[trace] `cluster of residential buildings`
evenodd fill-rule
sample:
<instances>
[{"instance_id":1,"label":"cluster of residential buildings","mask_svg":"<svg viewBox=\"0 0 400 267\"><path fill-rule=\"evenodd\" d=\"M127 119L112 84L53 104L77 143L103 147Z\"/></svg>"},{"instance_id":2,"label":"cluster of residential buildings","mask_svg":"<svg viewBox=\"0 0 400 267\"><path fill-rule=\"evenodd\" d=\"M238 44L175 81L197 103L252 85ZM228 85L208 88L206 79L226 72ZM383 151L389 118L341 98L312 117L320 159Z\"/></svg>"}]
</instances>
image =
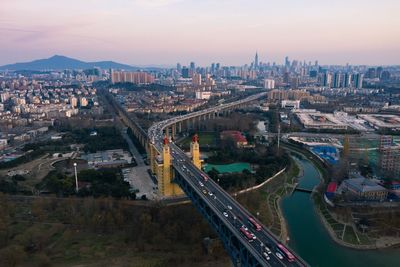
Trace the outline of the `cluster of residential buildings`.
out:
<instances>
[{"instance_id":1,"label":"cluster of residential buildings","mask_svg":"<svg viewBox=\"0 0 400 267\"><path fill-rule=\"evenodd\" d=\"M41 124L52 125L52 120L59 118L76 116L80 109L91 109L95 113L101 113L102 109L99 105L98 99L95 88L87 87L76 88L74 87L38 87L32 84L24 88L14 89L7 88L0 91L0 124L6 124L12 127L19 126L24 126L35 123Z\"/></svg>"},{"instance_id":2,"label":"cluster of residential buildings","mask_svg":"<svg viewBox=\"0 0 400 267\"><path fill-rule=\"evenodd\" d=\"M128 112L147 113L162 113L185 112L190 112L202 106L207 103L207 99L198 99L193 96L188 98L187 95L174 92L170 91L147 91L135 92L128 92L122 93L117 95L117 99L125 108Z\"/></svg>"}]
</instances>

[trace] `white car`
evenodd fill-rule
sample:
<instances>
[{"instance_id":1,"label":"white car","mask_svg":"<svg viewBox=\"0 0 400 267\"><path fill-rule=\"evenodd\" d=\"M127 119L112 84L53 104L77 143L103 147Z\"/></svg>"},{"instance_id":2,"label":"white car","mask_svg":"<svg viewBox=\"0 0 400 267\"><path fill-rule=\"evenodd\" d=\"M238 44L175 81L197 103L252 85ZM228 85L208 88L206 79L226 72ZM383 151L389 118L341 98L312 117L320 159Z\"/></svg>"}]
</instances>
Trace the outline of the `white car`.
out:
<instances>
[{"instance_id":1,"label":"white car","mask_svg":"<svg viewBox=\"0 0 400 267\"><path fill-rule=\"evenodd\" d=\"M232 206L229 205L226 207L230 210L232 210Z\"/></svg>"},{"instance_id":2,"label":"white car","mask_svg":"<svg viewBox=\"0 0 400 267\"><path fill-rule=\"evenodd\" d=\"M263 256L267 259L265 260L270 260L270 259L269 255L265 252L264 251Z\"/></svg>"},{"instance_id":3,"label":"white car","mask_svg":"<svg viewBox=\"0 0 400 267\"><path fill-rule=\"evenodd\" d=\"M283 256L278 252L275 253L277 257L281 260L283 260Z\"/></svg>"},{"instance_id":4,"label":"white car","mask_svg":"<svg viewBox=\"0 0 400 267\"><path fill-rule=\"evenodd\" d=\"M199 185L202 187L205 185L201 182L199 182Z\"/></svg>"},{"instance_id":5,"label":"white car","mask_svg":"<svg viewBox=\"0 0 400 267\"><path fill-rule=\"evenodd\" d=\"M207 194L209 194L209 196L213 196L213 193L211 191Z\"/></svg>"},{"instance_id":6,"label":"white car","mask_svg":"<svg viewBox=\"0 0 400 267\"><path fill-rule=\"evenodd\" d=\"M226 217L228 217L228 213L227 212L223 212L223 215Z\"/></svg>"}]
</instances>

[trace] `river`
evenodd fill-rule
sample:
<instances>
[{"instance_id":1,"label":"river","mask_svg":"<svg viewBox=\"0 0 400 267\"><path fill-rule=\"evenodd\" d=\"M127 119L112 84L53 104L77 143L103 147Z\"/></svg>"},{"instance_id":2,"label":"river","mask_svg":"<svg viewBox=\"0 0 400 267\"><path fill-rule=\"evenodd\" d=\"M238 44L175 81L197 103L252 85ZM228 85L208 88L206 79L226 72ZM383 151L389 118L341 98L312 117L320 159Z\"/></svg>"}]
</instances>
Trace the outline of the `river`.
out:
<instances>
[{"instance_id":1,"label":"river","mask_svg":"<svg viewBox=\"0 0 400 267\"><path fill-rule=\"evenodd\" d=\"M396 249L362 251L344 247L339 245L331 239L330 235L322 224L317 213L315 211L313 202L309 194L295 191L293 195L285 197L282 201L282 208L283 214L287 222L290 238L289 246L295 251L312 266L334 267L375 266L400 266L400 250ZM320 176L318 171L310 161L303 159L296 159L304 171L304 175L299 182L300 187L311 189L320 182Z\"/></svg>"}]
</instances>

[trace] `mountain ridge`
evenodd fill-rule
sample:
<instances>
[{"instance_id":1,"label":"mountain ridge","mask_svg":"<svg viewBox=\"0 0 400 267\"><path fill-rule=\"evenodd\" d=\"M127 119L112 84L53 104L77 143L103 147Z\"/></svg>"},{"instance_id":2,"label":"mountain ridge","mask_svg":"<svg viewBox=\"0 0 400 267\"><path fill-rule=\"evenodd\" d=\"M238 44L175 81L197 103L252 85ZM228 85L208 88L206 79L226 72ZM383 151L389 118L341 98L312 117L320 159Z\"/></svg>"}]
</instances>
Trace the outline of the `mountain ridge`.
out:
<instances>
[{"instance_id":1,"label":"mountain ridge","mask_svg":"<svg viewBox=\"0 0 400 267\"><path fill-rule=\"evenodd\" d=\"M133 66L112 61L103 61L87 62L73 58L68 57L61 55L55 55L51 57L44 59L39 59L27 62L23 62L11 64L0 66L0 70L10 70L14 71L23 70L34 70L38 71L47 70L54 70L77 69L88 69L98 67L103 69L107 69L111 68L115 69L134 70L141 69L138 67Z\"/></svg>"}]
</instances>

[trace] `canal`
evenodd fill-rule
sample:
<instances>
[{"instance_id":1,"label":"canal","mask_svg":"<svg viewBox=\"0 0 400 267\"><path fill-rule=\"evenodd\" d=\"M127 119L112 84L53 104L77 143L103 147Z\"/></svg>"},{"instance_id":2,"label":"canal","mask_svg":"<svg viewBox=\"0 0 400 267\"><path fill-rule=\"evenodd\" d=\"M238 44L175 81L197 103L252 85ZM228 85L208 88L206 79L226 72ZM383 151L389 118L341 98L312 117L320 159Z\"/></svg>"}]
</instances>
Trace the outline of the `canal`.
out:
<instances>
[{"instance_id":1,"label":"canal","mask_svg":"<svg viewBox=\"0 0 400 267\"><path fill-rule=\"evenodd\" d=\"M400 266L400 250L396 249L382 250L373 250L365 251L348 248L339 245L331 239L330 235L322 224L314 208L314 204L308 193L299 192L295 191L293 195L285 197L282 201L282 208L283 214L287 222L290 239L289 246L293 249L305 260L312 266L334 267L375 266ZM299 187L311 189L320 182L320 176L318 171L311 162L305 159L296 158L300 166L304 171L304 175L299 182Z\"/></svg>"}]
</instances>

